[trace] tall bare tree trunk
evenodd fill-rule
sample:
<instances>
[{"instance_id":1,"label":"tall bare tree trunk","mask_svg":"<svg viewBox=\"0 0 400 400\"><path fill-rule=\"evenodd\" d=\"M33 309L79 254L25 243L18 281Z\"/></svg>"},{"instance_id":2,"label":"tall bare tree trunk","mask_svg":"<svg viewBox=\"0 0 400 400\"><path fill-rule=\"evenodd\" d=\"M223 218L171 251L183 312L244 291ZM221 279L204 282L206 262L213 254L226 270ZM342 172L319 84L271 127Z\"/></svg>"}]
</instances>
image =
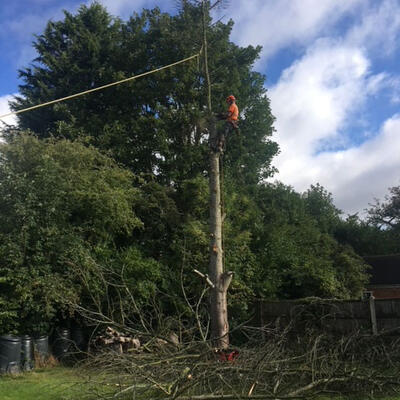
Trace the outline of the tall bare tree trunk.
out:
<instances>
[{"instance_id":1,"label":"tall bare tree trunk","mask_svg":"<svg viewBox=\"0 0 400 400\"><path fill-rule=\"evenodd\" d=\"M232 272L224 272L222 240L222 229L223 219L221 211L220 163L219 153L210 150L210 157L209 185L210 195L210 234L211 238L210 247L209 276L214 285L211 289L210 304L211 330L211 337L217 347L221 349L226 349L229 345L229 330L227 306L227 293L232 277Z\"/></svg>"},{"instance_id":2,"label":"tall bare tree trunk","mask_svg":"<svg viewBox=\"0 0 400 400\"><path fill-rule=\"evenodd\" d=\"M208 0L203 0L203 45L204 61L207 90L207 106L209 115L208 122L210 147L209 166L210 215L210 248L209 277L212 283L210 299L211 338L218 349L226 349L229 345L229 330L227 306L227 291L232 278L232 272L224 272L222 238L222 228L223 220L221 208L220 156L219 152L215 150L216 136L217 134L215 120L212 115L211 96L211 86L208 68L207 39L206 32L206 9L208 5Z\"/></svg>"}]
</instances>

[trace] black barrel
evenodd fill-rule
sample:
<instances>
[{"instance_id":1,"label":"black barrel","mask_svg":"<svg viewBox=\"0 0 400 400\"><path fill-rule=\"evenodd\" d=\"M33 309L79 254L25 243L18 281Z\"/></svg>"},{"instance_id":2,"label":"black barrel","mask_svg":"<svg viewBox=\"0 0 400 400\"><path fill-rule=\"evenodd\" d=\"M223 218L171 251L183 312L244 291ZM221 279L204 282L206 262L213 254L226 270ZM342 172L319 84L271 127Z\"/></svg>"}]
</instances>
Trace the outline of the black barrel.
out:
<instances>
[{"instance_id":1,"label":"black barrel","mask_svg":"<svg viewBox=\"0 0 400 400\"><path fill-rule=\"evenodd\" d=\"M72 352L86 352L87 350L87 342L83 329L79 326L74 326L71 331L72 348L71 349Z\"/></svg>"},{"instance_id":2,"label":"black barrel","mask_svg":"<svg viewBox=\"0 0 400 400\"><path fill-rule=\"evenodd\" d=\"M25 335L21 337L21 364L22 370L27 371L31 371L34 367L34 351L33 340L30 336L26 335Z\"/></svg>"},{"instance_id":3,"label":"black barrel","mask_svg":"<svg viewBox=\"0 0 400 400\"><path fill-rule=\"evenodd\" d=\"M20 371L21 355L21 338L15 336L10 335L0 336L0 373L17 373Z\"/></svg>"},{"instance_id":4,"label":"black barrel","mask_svg":"<svg viewBox=\"0 0 400 400\"><path fill-rule=\"evenodd\" d=\"M38 358L38 360L41 364L45 364L48 359L50 354L49 349L49 337L45 335L34 339L34 348Z\"/></svg>"},{"instance_id":5,"label":"black barrel","mask_svg":"<svg viewBox=\"0 0 400 400\"><path fill-rule=\"evenodd\" d=\"M54 339L53 348L53 354L57 359L61 361L66 359L69 353L71 346L71 336L70 329L66 328L60 328L56 330Z\"/></svg>"}]
</instances>

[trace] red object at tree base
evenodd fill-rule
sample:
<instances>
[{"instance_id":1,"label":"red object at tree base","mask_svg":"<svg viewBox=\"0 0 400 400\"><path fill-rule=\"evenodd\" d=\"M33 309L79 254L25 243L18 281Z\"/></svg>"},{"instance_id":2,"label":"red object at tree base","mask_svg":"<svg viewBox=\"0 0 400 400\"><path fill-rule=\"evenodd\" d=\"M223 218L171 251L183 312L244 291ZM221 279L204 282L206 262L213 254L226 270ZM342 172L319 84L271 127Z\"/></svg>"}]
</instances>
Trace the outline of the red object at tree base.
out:
<instances>
[{"instance_id":1,"label":"red object at tree base","mask_svg":"<svg viewBox=\"0 0 400 400\"><path fill-rule=\"evenodd\" d=\"M239 354L240 353L236 350L235 350L231 352L226 352L222 350L218 350L220 351L217 351L219 361L224 362L233 362L238 358Z\"/></svg>"}]
</instances>

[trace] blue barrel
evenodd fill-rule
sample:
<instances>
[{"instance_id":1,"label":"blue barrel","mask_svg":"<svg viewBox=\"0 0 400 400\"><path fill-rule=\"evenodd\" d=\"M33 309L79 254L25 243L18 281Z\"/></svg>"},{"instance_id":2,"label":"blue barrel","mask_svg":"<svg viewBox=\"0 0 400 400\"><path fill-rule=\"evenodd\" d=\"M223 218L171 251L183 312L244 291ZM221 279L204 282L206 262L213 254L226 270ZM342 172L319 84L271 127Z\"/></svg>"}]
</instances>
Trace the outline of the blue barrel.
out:
<instances>
[{"instance_id":1,"label":"blue barrel","mask_svg":"<svg viewBox=\"0 0 400 400\"><path fill-rule=\"evenodd\" d=\"M59 360L62 361L66 359L69 354L72 342L71 341L71 336L70 329L66 328L58 328L55 333L54 342L52 347L53 351L53 355Z\"/></svg>"},{"instance_id":2,"label":"blue barrel","mask_svg":"<svg viewBox=\"0 0 400 400\"><path fill-rule=\"evenodd\" d=\"M10 335L6 335L4 336L0 336L0 373L16 373L20 372L21 356L21 339L22 338Z\"/></svg>"},{"instance_id":3,"label":"blue barrel","mask_svg":"<svg viewBox=\"0 0 400 400\"><path fill-rule=\"evenodd\" d=\"M26 335L25 335L21 337L21 366L23 371L29 371L33 369L34 367L34 349L33 340L30 336Z\"/></svg>"},{"instance_id":4,"label":"blue barrel","mask_svg":"<svg viewBox=\"0 0 400 400\"><path fill-rule=\"evenodd\" d=\"M37 355L37 358L40 364L43 365L47 362L48 359L50 354L49 349L49 337L45 335L39 337L34 339L34 348Z\"/></svg>"}]
</instances>

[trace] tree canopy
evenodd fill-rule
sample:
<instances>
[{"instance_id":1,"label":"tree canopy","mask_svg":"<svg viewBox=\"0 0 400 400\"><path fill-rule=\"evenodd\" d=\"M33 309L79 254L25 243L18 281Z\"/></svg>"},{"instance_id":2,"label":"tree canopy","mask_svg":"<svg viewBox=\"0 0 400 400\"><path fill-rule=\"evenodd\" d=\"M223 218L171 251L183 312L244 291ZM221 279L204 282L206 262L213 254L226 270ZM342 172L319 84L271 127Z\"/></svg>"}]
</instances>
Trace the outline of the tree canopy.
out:
<instances>
[{"instance_id":1,"label":"tree canopy","mask_svg":"<svg viewBox=\"0 0 400 400\"><path fill-rule=\"evenodd\" d=\"M182 180L192 178L207 171L207 148L204 115L206 99L202 66L193 61L96 93L19 115L20 128L29 128L41 137L57 136L72 139L84 136L89 143L109 153L119 162L136 172L155 174L160 182L179 185ZM200 8L185 1L183 7L177 15L162 13L157 9L144 11L140 14L135 14L126 22L112 16L100 5L82 6L75 15L66 12L64 20L56 22L50 21L43 34L39 35L34 43L38 56L31 67L20 70L20 76L25 83L20 86L20 94L11 105L14 110L51 100L145 72L169 64L200 52L202 33ZM264 77L251 69L261 49L250 46L242 48L229 41L232 24L219 22L209 27L209 63L213 84L213 105L222 110L227 94L233 93L240 99L242 140L233 138L231 145L234 157L229 157L226 163L236 168L241 166L246 183L271 174L270 162L278 147L270 139L273 119L264 87Z\"/></svg>"}]
</instances>

